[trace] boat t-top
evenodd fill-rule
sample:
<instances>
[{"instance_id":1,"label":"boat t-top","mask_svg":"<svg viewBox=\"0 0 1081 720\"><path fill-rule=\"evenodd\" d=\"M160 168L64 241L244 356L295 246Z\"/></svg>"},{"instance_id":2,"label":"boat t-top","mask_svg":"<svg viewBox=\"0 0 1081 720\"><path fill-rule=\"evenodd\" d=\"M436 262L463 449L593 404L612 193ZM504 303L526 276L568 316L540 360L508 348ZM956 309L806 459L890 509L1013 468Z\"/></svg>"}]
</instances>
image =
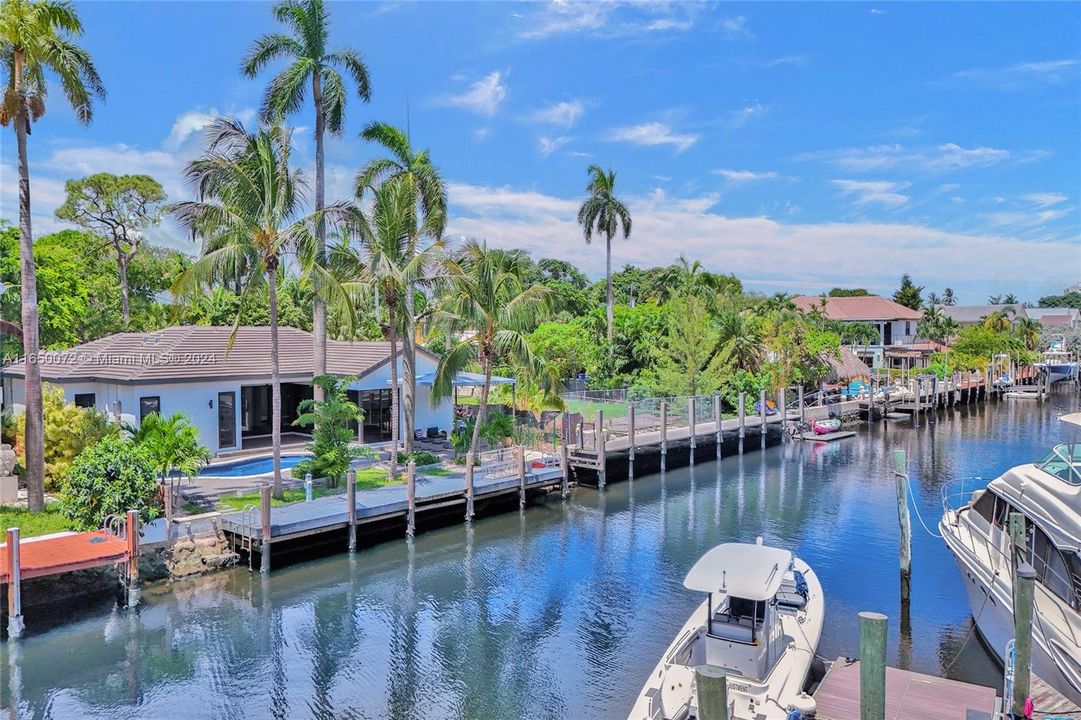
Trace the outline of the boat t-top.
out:
<instances>
[{"instance_id":1,"label":"boat t-top","mask_svg":"<svg viewBox=\"0 0 1081 720\"><path fill-rule=\"evenodd\" d=\"M1081 549L1081 438L1075 437L1072 442L1055 446L1040 462L1016 466L969 495L961 492L961 507L951 507L949 490L944 491L945 511L939 529L959 568L977 629L1002 661L1014 636L1013 615L1013 584L1015 554L1009 527L1011 512L1024 515L1024 557L1036 572L1032 658L1032 671L1075 704L1081 703ZM1081 412L1060 417L1075 435L1081 435Z\"/></svg>"},{"instance_id":2,"label":"boat t-top","mask_svg":"<svg viewBox=\"0 0 1081 720\"><path fill-rule=\"evenodd\" d=\"M707 594L704 600L677 635L649 677L631 713L630 720L687 720L699 716L695 669L705 665L724 672L727 685L728 717L734 720L784 720L795 710L807 717L815 709L815 701L805 691L824 621L824 598L820 582L809 566L787 550L765 546L759 537L757 544L727 543L712 548L690 569L683 583L687 589Z\"/></svg>"},{"instance_id":3,"label":"boat t-top","mask_svg":"<svg viewBox=\"0 0 1081 720\"><path fill-rule=\"evenodd\" d=\"M1052 339L1049 347L1043 354L1043 361L1036 364L1036 367L1048 371L1049 379L1052 383L1064 380L1076 380L1078 376L1078 364L1075 357L1067 350L1064 336L1058 335Z\"/></svg>"}]
</instances>

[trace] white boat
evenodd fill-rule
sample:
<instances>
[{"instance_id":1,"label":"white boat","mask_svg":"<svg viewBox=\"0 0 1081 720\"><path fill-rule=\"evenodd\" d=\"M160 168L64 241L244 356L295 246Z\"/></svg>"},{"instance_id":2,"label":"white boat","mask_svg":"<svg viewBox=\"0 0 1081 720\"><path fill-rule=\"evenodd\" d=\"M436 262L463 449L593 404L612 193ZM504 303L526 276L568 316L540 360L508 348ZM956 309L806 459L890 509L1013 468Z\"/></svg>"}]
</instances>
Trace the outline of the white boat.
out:
<instances>
[{"instance_id":1,"label":"white boat","mask_svg":"<svg viewBox=\"0 0 1081 720\"><path fill-rule=\"evenodd\" d=\"M720 545L707 552L686 575L684 587L706 593L706 599L688 620L649 677L631 713L630 720L686 720L697 717L698 709L695 668L704 665L720 667L726 674L730 719L735 720L784 720L794 709L808 715L815 709L815 700L804 692L813 664L818 664L815 654L823 626L824 598L821 583L809 566L787 550L762 545L760 537L757 544L730 543Z\"/></svg>"},{"instance_id":2,"label":"white boat","mask_svg":"<svg viewBox=\"0 0 1081 720\"><path fill-rule=\"evenodd\" d=\"M1067 351L1064 336L1059 335L1054 337L1048 349L1043 354L1043 361L1036 364L1037 368L1047 371L1051 383L1078 378L1078 363L1071 353Z\"/></svg>"},{"instance_id":3,"label":"white boat","mask_svg":"<svg viewBox=\"0 0 1081 720\"><path fill-rule=\"evenodd\" d=\"M977 629L1001 660L1013 635L1013 552L1009 532L1009 513L1020 512L1026 517L1026 560L1037 572L1034 612L1032 662L1033 672L1074 703L1081 704L1081 530L1081 441L1058 445L1038 463L1016 466L969 496L962 495L962 507L950 508L949 493L944 491L945 513L938 527L959 568ZM1060 418L1069 425L1081 427L1081 412Z\"/></svg>"}]
</instances>

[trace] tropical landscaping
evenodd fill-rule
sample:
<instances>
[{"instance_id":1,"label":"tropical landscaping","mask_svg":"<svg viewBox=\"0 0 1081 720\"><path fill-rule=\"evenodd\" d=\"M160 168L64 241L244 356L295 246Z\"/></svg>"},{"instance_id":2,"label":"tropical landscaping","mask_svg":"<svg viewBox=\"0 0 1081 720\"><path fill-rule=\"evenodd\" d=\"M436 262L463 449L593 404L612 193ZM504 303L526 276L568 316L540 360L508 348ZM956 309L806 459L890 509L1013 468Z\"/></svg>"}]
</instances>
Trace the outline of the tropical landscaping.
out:
<instances>
[{"instance_id":1,"label":"tropical landscaping","mask_svg":"<svg viewBox=\"0 0 1081 720\"><path fill-rule=\"evenodd\" d=\"M30 129L52 103L66 102L88 124L107 84L78 42L83 30L73 5L53 0L4 0L0 12L0 48L10 69L0 121L15 132L19 163L19 218L0 225L1 351L6 358L65 348L123 331L146 332L178 324L270 327L274 502L299 501L305 491L287 487L281 464L282 428L279 327L297 327L314 333L313 395L294 424L312 431L311 454L295 471L327 479L326 493L341 484L350 466L374 453L353 443L348 427L361 413L345 394L345 380L326 374L326 339L383 341L401 358L401 393L392 393L392 449L384 466L359 471L357 487L376 487L399 479L401 462L428 460L414 449L418 346L440 355L431 397L452 398L456 374L470 370L483 376L478 392L461 400L477 408L450 438L460 460L473 461L486 438L493 444L516 433L514 412L568 409L590 415L595 408L586 400L563 401L560 391L569 379L590 390L617 390L631 397L675 397L719 394L733 408L739 394L802 386L817 389L843 345L868 343L878 332L868 323L842 323L815 309L801 312L788 295L749 292L738 278L685 257L670 266L612 268L621 242L635 242L633 217L621 197L615 169L592 164L582 169L583 193L578 217L584 253L604 241L606 275L594 281L568 261L446 236L449 200L437 153L400 126L360 117L374 89L362 55L350 48L332 49L333 19L321 0L285 0L271 10L281 29L236 49L241 75L257 80L271 69L259 118L254 123L223 115L207 126L203 153L186 166L189 195L170 199L155 177L98 172L69 180L57 217L72 228L36 237L31 226ZM161 488L175 478L193 476L211 459L185 416L149 416L136 428L122 428L101 413L65 402L63 392L42 382L36 364L26 363L25 412L4 417L4 437L13 440L29 512L3 510L3 520L32 532L97 527L107 515L136 507L147 521L162 512ZM953 369L983 369L990 357L1004 353L1028 363L1047 342L1039 323L996 310L979 325L960 327L938 309L955 303L953 290L928 294L906 274L892 299L923 314L917 334L950 348L931 357L929 371L944 377ZM326 199L325 137L355 133L377 150L375 158L356 168L351 197ZM314 127L315 171L299 167L292 155L297 132L289 123ZM196 256L149 242L148 231L171 229L198 241ZM241 509L256 496L238 495L221 500L226 509ZM824 298L868 295L862 288L833 288ZM1081 307L1078 293L1046 301ZM515 386L492 386L492 376L514 377ZM391 363L391 388L399 387L398 363ZM309 102L315 117L300 117Z\"/></svg>"}]
</instances>

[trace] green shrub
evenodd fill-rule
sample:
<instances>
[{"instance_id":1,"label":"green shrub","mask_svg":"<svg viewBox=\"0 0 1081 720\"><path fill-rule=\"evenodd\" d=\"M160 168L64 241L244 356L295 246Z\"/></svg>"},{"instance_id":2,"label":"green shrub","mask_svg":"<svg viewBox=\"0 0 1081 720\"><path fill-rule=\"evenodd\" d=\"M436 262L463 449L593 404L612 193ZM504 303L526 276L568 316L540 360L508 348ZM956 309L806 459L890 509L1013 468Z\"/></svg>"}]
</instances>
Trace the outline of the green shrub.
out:
<instances>
[{"instance_id":1,"label":"green shrub","mask_svg":"<svg viewBox=\"0 0 1081 720\"><path fill-rule=\"evenodd\" d=\"M481 436L488 440L491 445L501 444L505 438L513 436L514 430L514 421L512 416L507 413L492 413L485 420L481 428Z\"/></svg>"},{"instance_id":2,"label":"green shrub","mask_svg":"<svg viewBox=\"0 0 1081 720\"><path fill-rule=\"evenodd\" d=\"M305 427L314 426L312 433L313 441L305 447L313 456L297 464L293 470L293 477L301 477L310 472L313 477L326 477L328 486L335 487L346 474L352 461L372 451L368 448L355 447L351 444L356 435L349 427L349 422L362 420L362 414L357 405L348 399L347 389L354 378L340 378L330 375L323 375L314 379L314 383L323 389L324 399L320 401L306 400L299 404L300 415L292 424Z\"/></svg>"},{"instance_id":3,"label":"green shrub","mask_svg":"<svg viewBox=\"0 0 1081 720\"><path fill-rule=\"evenodd\" d=\"M151 461L140 446L115 436L109 436L83 451L75 460L63 483L62 513L78 527L87 530L100 527L109 514L122 514L131 509L139 510L142 523L148 522L159 515L156 503L157 482Z\"/></svg>"},{"instance_id":4,"label":"green shrub","mask_svg":"<svg viewBox=\"0 0 1081 720\"><path fill-rule=\"evenodd\" d=\"M437 455L427 451L416 451L410 456L400 452L398 454L398 462L405 464L411 459L415 462L418 467L436 464L442 461Z\"/></svg>"}]
</instances>

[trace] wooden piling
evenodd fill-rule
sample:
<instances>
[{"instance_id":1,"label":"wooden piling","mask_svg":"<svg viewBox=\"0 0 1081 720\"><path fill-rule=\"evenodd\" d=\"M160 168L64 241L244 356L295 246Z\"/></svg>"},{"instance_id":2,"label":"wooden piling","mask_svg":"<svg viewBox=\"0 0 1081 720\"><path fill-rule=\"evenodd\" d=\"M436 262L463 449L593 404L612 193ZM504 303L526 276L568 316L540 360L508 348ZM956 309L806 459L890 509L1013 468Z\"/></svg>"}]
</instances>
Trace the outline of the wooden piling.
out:
<instances>
[{"instance_id":1,"label":"wooden piling","mask_svg":"<svg viewBox=\"0 0 1081 720\"><path fill-rule=\"evenodd\" d=\"M695 668L696 683L698 694L698 720L729 720L729 711L727 673L724 668L714 665L700 665Z\"/></svg>"},{"instance_id":2,"label":"wooden piling","mask_svg":"<svg viewBox=\"0 0 1081 720\"><path fill-rule=\"evenodd\" d=\"M1011 572L1016 572L1017 568L1026 560L1027 554L1027 546L1026 523L1025 516L1019 512L1010 512L1008 518L1008 530L1011 541L1012 549L1011 557L1012 563L1011 568Z\"/></svg>"},{"instance_id":3,"label":"wooden piling","mask_svg":"<svg viewBox=\"0 0 1081 720\"><path fill-rule=\"evenodd\" d=\"M628 458L628 479L633 479L634 473L635 447L636 437L636 407L634 403L631 403L628 408L629 414Z\"/></svg>"},{"instance_id":4,"label":"wooden piling","mask_svg":"<svg viewBox=\"0 0 1081 720\"><path fill-rule=\"evenodd\" d=\"M1036 574L1032 566L1025 562L1017 568L1014 579L1015 594L1014 617L1015 642L1014 647L1014 670L1012 708L1015 717L1025 717L1024 709L1025 701L1030 697L1032 641L1032 628L1035 578Z\"/></svg>"},{"instance_id":5,"label":"wooden piling","mask_svg":"<svg viewBox=\"0 0 1081 720\"><path fill-rule=\"evenodd\" d=\"M662 471L666 469L667 437L668 419L668 408L667 401L662 401L660 406L661 412L661 434L660 459Z\"/></svg>"},{"instance_id":6,"label":"wooden piling","mask_svg":"<svg viewBox=\"0 0 1081 720\"><path fill-rule=\"evenodd\" d=\"M873 612L859 612L860 679L860 720L885 720L885 687L886 665L887 621L886 615Z\"/></svg>"},{"instance_id":7,"label":"wooden piling","mask_svg":"<svg viewBox=\"0 0 1081 720\"><path fill-rule=\"evenodd\" d=\"M761 389L759 395L759 408L760 430L760 434L765 435L767 428L767 394L765 389Z\"/></svg>"},{"instance_id":8,"label":"wooden piling","mask_svg":"<svg viewBox=\"0 0 1081 720\"><path fill-rule=\"evenodd\" d=\"M271 517L271 484L263 483L260 488L261 533L260 544L260 570L262 574L269 574L271 565L270 558L271 536L272 532Z\"/></svg>"},{"instance_id":9,"label":"wooden piling","mask_svg":"<svg viewBox=\"0 0 1081 720\"><path fill-rule=\"evenodd\" d=\"M416 503L416 464L414 460L409 460L407 467L407 521L406 534L408 538L414 537L415 533Z\"/></svg>"},{"instance_id":10,"label":"wooden piling","mask_svg":"<svg viewBox=\"0 0 1081 720\"><path fill-rule=\"evenodd\" d=\"M778 398L777 402L778 406L778 411L781 417L782 440L787 440L787 418L786 395L786 388L781 388L778 392Z\"/></svg>"},{"instance_id":11,"label":"wooden piling","mask_svg":"<svg viewBox=\"0 0 1081 720\"><path fill-rule=\"evenodd\" d=\"M692 452L696 445L696 399L693 395L688 398L688 423L690 446Z\"/></svg>"},{"instance_id":12,"label":"wooden piling","mask_svg":"<svg viewBox=\"0 0 1081 720\"><path fill-rule=\"evenodd\" d=\"M474 515L474 455L472 450L468 450L466 460L466 521L470 521ZM565 438L566 430L564 430L564 441L561 446L564 471L564 482L566 482L567 465L566 461L567 457L567 447Z\"/></svg>"},{"instance_id":13,"label":"wooden piling","mask_svg":"<svg viewBox=\"0 0 1081 720\"><path fill-rule=\"evenodd\" d=\"M569 492L569 479L570 469L567 444L561 445L561 467L562 471L561 486L561 499L565 500L568 496ZM469 473L473 472L470 466Z\"/></svg>"},{"instance_id":14,"label":"wooden piling","mask_svg":"<svg viewBox=\"0 0 1081 720\"><path fill-rule=\"evenodd\" d=\"M745 392L740 392L738 398L738 404L737 408L738 418L738 439L743 440L745 436L746 409Z\"/></svg>"},{"instance_id":15,"label":"wooden piling","mask_svg":"<svg viewBox=\"0 0 1081 720\"><path fill-rule=\"evenodd\" d=\"M869 377L868 386L868 422L871 423L875 420L875 380L873 372ZM801 427L803 424L803 404L801 400Z\"/></svg>"},{"instance_id":16,"label":"wooden piling","mask_svg":"<svg viewBox=\"0 0 1081 720\"><path fill-rule=\"evenodd\" d=\"M894 472L896 483L896 496L899 527L899 561L901 601L903 607L910 604L911 575L911 527L908 504L908 484L906 454L904 450L894 450Z\"/></svg>"},{"instance_id":17,"label":"wooden piling","mask_svg":"<svg viewBox=\"0 0 1081 720\"><path fill-rule=\"evenodd\" d=\"M604 431L604 415L603 410L598 410L596 417L596 427L595 432L598 467L598 488L602 490L605 488L606 480L606 439Z\"/></svg>"},{"instance_id":18,"label":"wooden piling","mask_svg":"<svg viewBox=\"0 0 1081 720\"><path fill-rule=\"evenodd\" d=\"M713 395L713 414L715 426L716 456L719 461L722 456L722 447L723 443L722 430L721 396L718 392Z\"/></svg>"},{"instance_id":19,"label":"wooden piling","mask_svg":"<svg viewBox=\"0 0 1081 720\"><path fill-rule=\"evenodd\" d=\"M797 392L797 396L799 408L799 422L800 426L799 431L803 432L805 425L805 393L803 385L799 384Z\"/></svg>"},{"instance_id":20,"label":"wooden piling","mask_svg":"<svg viewBox=\"0 0 1081 720\"><path fill-rule=\"evenodd\" d=\"M8 637L15 639L21 637L25 628L21 605L21 599L20 528L15 527L7 529L7 572L9 581L8 586Z\"/></svg>"},{"instance_id":21,"label":"wooden piling","mask_svg":"<svg viewBox=\"0 0 1081 720\"><path fill-rule=\"evenodd\" d=\"M346 495L348 531L347 548L348 552L353 553L356 549L356 531L357 527L356 508L356 473L354 469L350 468L347 473L346 478L347 486Z\"/></svg>"},{"instance_id":22,"label":"wooden piling","mask_svg":"<svg viewBox=\"0 0 1081 720\"><path fill-rule=\"evenodd\" d=\"M163 485L163 499L165 519L165 540L166 548L170 548L172 544L173 518L174 514L172 485L171 480L167 478Z\"/></svg>"},{"instance_id":23,"label":"wooden piling","mask_svg":"<svg viewBox=\"0 0 1081 720\"><path fill-rule=\"evenodd\" d=\"M518 445L516 449L517 471L519 486L519 505L520 509L524 509L526 500L526 473L525 450L524 445Z\"/></svg>"}]
</instances>

